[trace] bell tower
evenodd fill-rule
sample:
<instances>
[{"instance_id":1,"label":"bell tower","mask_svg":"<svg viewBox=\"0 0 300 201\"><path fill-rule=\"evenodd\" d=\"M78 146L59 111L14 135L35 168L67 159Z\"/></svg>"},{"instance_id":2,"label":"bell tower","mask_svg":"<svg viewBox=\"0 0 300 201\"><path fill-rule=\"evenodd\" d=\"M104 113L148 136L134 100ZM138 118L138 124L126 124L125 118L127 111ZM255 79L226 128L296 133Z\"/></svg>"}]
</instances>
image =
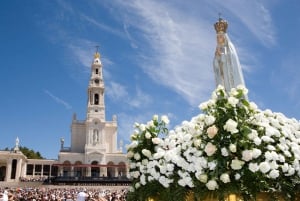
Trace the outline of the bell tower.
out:
<instances>
[{"instance_id":1,"label":"bell tower","mask_svg":"<svg viewBox=\"0 0 300 201\"><path fill-rule=\"evenodd\" d=\"M104 86L102 70L102 66L100 58L100 54L97 50L94 56L93 62L91 68L91 75L88 88L88 93L87 114L87 121L91 120L95 118L99 119L101 122L105 122L105 110L104 95L104 91L105 87Z\"/></svg>"}]
</instances>

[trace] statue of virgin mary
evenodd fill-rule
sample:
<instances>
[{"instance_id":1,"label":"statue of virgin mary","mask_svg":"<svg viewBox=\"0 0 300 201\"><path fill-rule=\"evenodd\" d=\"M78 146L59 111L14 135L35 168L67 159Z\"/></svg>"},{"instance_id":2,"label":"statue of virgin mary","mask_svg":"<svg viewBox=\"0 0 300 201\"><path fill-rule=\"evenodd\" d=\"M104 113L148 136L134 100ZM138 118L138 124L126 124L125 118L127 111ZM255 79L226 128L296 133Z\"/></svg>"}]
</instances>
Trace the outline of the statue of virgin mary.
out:
<instances>
[{"instance_id":1,"label":"statue of virgin mary","mask_svg":"<svg viewBox=\"0 0 300 201\"><path fill-rule=\"evenodd\" d=\"M234 45L231 42L226 32L228 25L226 21L219 17L219 21L214 24L215 29L217 34L217 45L214 59L213 63L216 85L216 86L220 85L224 86L226 92L230 92L231 88L235 88L239 85L245 85L241 67Z\"/></svg>"}]
</instances>

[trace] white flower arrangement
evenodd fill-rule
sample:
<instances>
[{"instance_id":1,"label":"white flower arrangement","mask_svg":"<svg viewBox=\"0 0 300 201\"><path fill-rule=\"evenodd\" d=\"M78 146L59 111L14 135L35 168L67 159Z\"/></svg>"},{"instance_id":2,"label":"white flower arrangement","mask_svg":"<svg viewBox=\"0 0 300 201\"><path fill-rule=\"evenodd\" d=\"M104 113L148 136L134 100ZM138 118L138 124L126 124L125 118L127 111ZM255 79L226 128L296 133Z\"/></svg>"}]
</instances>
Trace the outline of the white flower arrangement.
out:
<instances>
[{"instance_id":1,"label":"white flower arrangement","mask_svg":"<svg viewBox=\"0 0 300 201\"><path fill-rule=\"evenodd\" d=\"M212 94L212 99L199 105L204 114L193 117L190 121L185 121L174 129L169 131L167 127L169 120L166 115L161 117L154 115L150 123L144 124L135 123L136 130L131 137L132 142L127 148L127 156L130 162L130 173L133 183L133 190L128 196L128 200L134 200L143 201L152 196L158 196L160 200L183 200L191 192L200 197L204 197L211 193L221 200L230 193L238 193L246 200L255 199L256 194L260 192L282 192L287 200L292 199L295 194L295 189L300 180L300 123L295 119L290 119L279 113L275 113L270 110L260 111L256 104L245 99L248 91L245 87L239 86L227 94L221 85Z\"/></svg>"}]
</instances>

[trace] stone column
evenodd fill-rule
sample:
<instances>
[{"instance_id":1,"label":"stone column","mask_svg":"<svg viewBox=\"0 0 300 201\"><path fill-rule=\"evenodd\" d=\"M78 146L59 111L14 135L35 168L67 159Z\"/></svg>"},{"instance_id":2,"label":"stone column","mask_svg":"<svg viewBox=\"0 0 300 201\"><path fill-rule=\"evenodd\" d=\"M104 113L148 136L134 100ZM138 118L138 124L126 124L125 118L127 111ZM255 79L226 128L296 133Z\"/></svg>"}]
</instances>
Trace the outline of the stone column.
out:
<instances>
[{"instance_id":1,"label":"stone column","mask_svg":"<svg viewBox=\"0 0 300 201\"><path fill-rule=\"evenodd\" d=\"M26 177L27 175L26 176L27 172L27 165L25 162L23 163L22 164L21 177Z\"/></svg>"},{"instance_id":2,"label":"stone column","mask_svg":"<svg viewBox=\"0 0 300 201\"><path fill-rule=\"evenodd\" d=\"M22 159L17 159L17 161L16 174L15 181L19 181L21 175L22 163Z\"/></svg>"},{"instance_id":3,"label":"stone column","mask_svg":"<svg viewBox=\"0 0 300 201\"><path fill-rule=\"evenodd\" d=\"M10 158L7 159L6 170L6 174L5 181L10 181L11 179L12 164L12 159Z\"/></svg>"},{"instance_id":4,"label":"stone column","mask_svg":"<svg viewBox=\"0 0 300 201\"><path fill-rule=\"evenodd\" d=\"M87 175L85 176L91 176L91 167L88 167L87 170Z\"/></svg>"},{"instance_id":5,"label":"stone column","mask_svg":"<svg viewBox=\"0 0 300 201\"><path fill-rule=\"evenodd\" d=\"M49 176L51 179L52 173L52 165L50 163L49 169L50 167L49 172Z\"/></svg>"},{"instance_id":6,"label":"stone column","mask_svg":"<svg viewBox=\"0 0 300 201\"><path fill-rule=\"evenodd\" d=\"M71 171L70 176L73 176L71 177L75 176L74 171L74 166L71 166Z\"/></svg>"},{"instance_id":7,"label":"stone column","mask_svg":"<svg viewBox=\"0 0 300 201\"><path fill-rule=\"evenodd\" d=\"M32 175L34 179L35 177L35 164L33 164L33 172Z\"/></svg>"},{"instance_id":8,"label":"stone column","mask_svg":"<svg viewBox=\"0 0 300 201\"><path fill-rule=\"evenodd\" d=\"M44 167L44 164L42 164L41 167L41 177L45 176L43 174Z\"/></svg>"}]
</instances>

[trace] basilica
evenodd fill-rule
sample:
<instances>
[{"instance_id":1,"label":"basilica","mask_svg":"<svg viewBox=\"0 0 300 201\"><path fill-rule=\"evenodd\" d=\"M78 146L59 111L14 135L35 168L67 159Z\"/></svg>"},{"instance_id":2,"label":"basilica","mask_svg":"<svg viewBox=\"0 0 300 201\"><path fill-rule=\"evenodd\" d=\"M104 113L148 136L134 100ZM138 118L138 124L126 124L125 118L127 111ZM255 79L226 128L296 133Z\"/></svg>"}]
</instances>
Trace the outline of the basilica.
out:
<instances>
[{"instance_id":1,"label":"basilica","mask_svg":"<svg viewBox=\"0 0 300 201\"><path fill-rule=\"evenodd\" d=\"M97 178L102 177L108 178L123 177L127 177L128 168L128 164L126 156L122 151L122 141L118 146L117 139L117 117L113 116L111 121L106 121L104 94L105 87L103 79L102 66L100 55L98 51L95 52L91 67L91 74L88 86L87 108L85 120L78 120L75 113L73 116L71 126L71 142L70 147L66 147L64 143L64 138L60 139L61 144L57 160L37 159L28 159L19 149L19 139L16 139L15 148L11 151L0 151L0 181L13 182L23 179L33 179L53 177L72 177L76 178L83 177Z\"/></svg>"}]
</instances>

